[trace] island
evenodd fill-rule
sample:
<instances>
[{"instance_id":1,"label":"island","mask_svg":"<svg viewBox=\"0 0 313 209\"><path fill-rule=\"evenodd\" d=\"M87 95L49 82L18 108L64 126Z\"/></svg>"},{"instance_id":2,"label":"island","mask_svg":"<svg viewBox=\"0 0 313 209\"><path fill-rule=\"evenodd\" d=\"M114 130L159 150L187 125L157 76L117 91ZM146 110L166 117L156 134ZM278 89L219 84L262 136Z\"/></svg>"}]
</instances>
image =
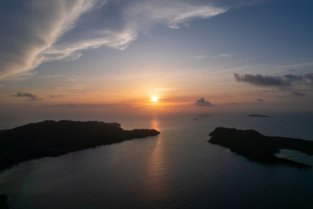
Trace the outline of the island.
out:
<instances>
[{"instance_id":1,"label":"island","mask_svg":"<svg viewBox=\"0 0 313 209\"><path fill-rule=\"evenodd\" d=\"M265 163L278 164L286 164L294 166L301 168L308 168L312 166L287 159L277 157L275 154L279 153L281 149L287 149L299 151L308 155L313 155L313 141L309 141L301 139L290 138L280 137L265 136L261 134L254 130L242 130L231 128L218 127L210 133L211 137L209 141L210 143L219 145L230 149L231 151L243 156L253 161Z\"/></svg>"},{"instance_id":2,"label":"island","mask_svg":"<svg viewBox=\"0 0 313 209\"><path fill-rule=\"evenodd\" d=\"M271 117L269 115L259 114L249 114L248 117L255 117L266 118Z\"/></svg>"},{"instance_id":3,"label":"island","mask_svg":"<svg viewBox=\"0 0 313 209\"><path fill-rule=\"evenodd\" d=\"M0 194L0 209L9 209L8 203L7 200L7 195L3 194Z\"/></svg>"},{"instance_id":4,"label":"island","mask_svg":"<svg viewBox=\"0 0 313 209\"><path fill-rule=\"evenodd\" d=\"M23 161L50 156L57 156L65 154L69 152L95 147L100 145L104 145L116 143L132 139L158 135L160 132L154 129L144 129L124 130L119 123L107 123L96 121L88 121L84 122L63 120L57 121L48 120L43 122L33 123L0 132L0 170L8 168Z\"/></svg>"}]
</instances>

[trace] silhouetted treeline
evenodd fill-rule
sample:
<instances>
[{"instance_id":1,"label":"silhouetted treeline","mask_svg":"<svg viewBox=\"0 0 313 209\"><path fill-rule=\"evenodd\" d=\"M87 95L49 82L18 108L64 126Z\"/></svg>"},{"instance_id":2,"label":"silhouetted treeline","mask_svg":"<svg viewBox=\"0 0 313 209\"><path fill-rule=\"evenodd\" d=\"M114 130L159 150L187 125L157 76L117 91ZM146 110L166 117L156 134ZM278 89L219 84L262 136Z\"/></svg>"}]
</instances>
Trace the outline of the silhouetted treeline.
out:
<instances>
[{"instance_id":1,"label":"silhouetted treeline","mask_svg":"<svg viewBox=\"0 0 313 209\"><path fill-rule=\"evenodd\" d=\"M3 194L1 194L0 197L0 209L9 209L8 203L7 200L7 195Z\"/></svg>"},{"instance_id":2,"label":"silhouetted treeline","mask_svg":"<svg viewBox=\"0 0 313 209\"><path fill-rule=\"evenodd\" d=\"M98 146L99 145L111 144L135 138L139 138L158 135L159 131L152 129L123 130L120 124L116 123L107 123L95 121L82 122L76 121L63 121L44 121L42 122L29 124L0 132L0 170L6 168L23 161L48 156L57 156L74 151Z\"/></svg>"},{"instance_id":3,"label":"silhouetted treeline","mask_svg":"<svg viewBox=\"0 0 313 209\"><path fill-rule=\"evenodd\" d=\"M310 167L312 166L282 158L276 157L275 154L279 153L279 149L290 149L299 151L309 155L313 155L313 141L310 141L299 139L280 137L275 137L265 136L261 134L254 130L240 130L232 128L228 128L218 127L214 131L210 133L211 139L208 141L213 144L217 144L228 148L232 151L236 153L244 156L251 160L260 162L269 163L284 163L295 166L300 167Z\"/></svg>"}]
</instances>

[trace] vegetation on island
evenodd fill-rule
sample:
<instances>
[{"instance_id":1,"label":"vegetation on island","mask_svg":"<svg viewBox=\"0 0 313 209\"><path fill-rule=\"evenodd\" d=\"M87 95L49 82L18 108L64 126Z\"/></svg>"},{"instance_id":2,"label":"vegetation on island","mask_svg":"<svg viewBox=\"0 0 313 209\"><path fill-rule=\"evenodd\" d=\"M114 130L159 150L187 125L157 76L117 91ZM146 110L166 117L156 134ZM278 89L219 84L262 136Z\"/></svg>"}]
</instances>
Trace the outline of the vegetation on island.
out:
<instances>
[{"instance_id":1,"label":"vegetation on island","mask_svg":"<svg viewBox=\"0 0 313 209\"><path fill-rule=\"evenodd\" d=\"M116 123L107 123L96 121L87 121L85 122L61 120L63 121L50 121L52 120L29 124L0 132L0 170L10 167L23 161L49 156L58 156L70 152L103 145L116 143L132 139L158 135L160 132L153 129L142 129L126 130L122 129L120 124Z\"/></svg>"},{"instance_id":2,"label":"vegetation on island","mask_svg":"<svg viewBox=\"0 0 313 209\"><path fill-rule=\"evenodd\" d=\"M230 149L231 151L243 156L250 160L265 163L281 163L290 165L302 168L307 168L312 166L306 164L275 156L275 154L279 153L281 149L287 149L299 151L308 155L313 155L313 141L309 141L301 139L289 138L283 137L279 137L265 136L261 134L254 130L241 130L233 128L227 128L219 127L210 133L211 139L208 141L213 144L217 144Z\"/></svg>"}]
</instances>

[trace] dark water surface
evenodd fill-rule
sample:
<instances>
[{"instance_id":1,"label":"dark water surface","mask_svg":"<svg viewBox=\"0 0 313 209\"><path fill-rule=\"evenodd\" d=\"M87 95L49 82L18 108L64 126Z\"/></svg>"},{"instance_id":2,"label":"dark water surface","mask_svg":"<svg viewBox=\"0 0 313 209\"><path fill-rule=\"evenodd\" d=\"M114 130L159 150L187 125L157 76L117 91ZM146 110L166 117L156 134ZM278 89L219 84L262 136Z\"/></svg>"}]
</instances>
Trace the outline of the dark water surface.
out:
<instances>
[{"instance_id":1,"label":"dark water surface","mask_svg":"<svg viewBox=\"0 0 313 209\"><path fill-rule=\"evenodd\" d=\"M213 209L244 208L285 209L290 208L313 209L313 169L299 169L287 166L275 166L256 163L230 152L225 148L208 143L208 135L216 126L222 126L249 129L253 128L264 134L309 139L313 140L313 115L276 115L269 118L253 118L240 115L216 115L201 117L196 120L189 116L166 118L155 117L140 119L128 119L120 120L124 128L155 128L161 131L160 136L122 142L122 143L84 150L53 158L44 158L23 163L0 174L0 193L5 193L9 195L9 203L12 209L107 209L125 208L144 209L209 208Z\"/></svg>"}]
</instances>

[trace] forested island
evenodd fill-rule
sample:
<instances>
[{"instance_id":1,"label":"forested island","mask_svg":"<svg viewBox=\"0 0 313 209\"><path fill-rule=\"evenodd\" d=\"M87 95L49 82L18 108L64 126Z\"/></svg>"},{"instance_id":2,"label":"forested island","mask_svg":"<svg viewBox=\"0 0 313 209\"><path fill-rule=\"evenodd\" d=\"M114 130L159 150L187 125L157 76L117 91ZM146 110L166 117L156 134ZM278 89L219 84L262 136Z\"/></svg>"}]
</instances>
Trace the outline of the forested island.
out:
<instances>
[{"instance_id":1,"label":"forested island","mask_svg":"<svg viewBox=\"0 0 313 209\"><path fill-rule=\"evenodd\" d=\"M271 117L269 115L259 114L249 114L248 117L253 117L266 118Z\"/></svg>"},{"instance_id":2,"label":"forested island","mask_svg":"<svg viewBox=\"0 0 313 209\"><path fill-rule=\"evenodd\" d=\"M230 149L232 151L240 155L244 156L250 160L259 162L268 163L281 163L290 165L302 168L307 168L312 166L287 159L277 157L275 154L279 153L281 149L287 149L299 151L308 155L313 155L313 141L309 141L301 139L289 138L283 137L279 137L265 136L261 134L254 130L241 130L233 128L227 128L219 127L210 133L211 139L208 141L213 144L217 144Z\"/></svg>"},{"instance_id":3,"label":"forested island","mask_svg":"<svg viewBox=\"0 0 313 209\"><path fill-rule=\"evenodd\" d=\"M7 198L7 195L3 194L0 194L0 209L9 209Z\"/></svg>"},{"instance_id":4,"label":"forested island","mask_svg":"<svg viewBox=\"0 0 313 209\"><path fill-rule=\"evenodd\" d=\"M63 121L52 121L50 120L41 122L29 124L0 132L0 170L10 167L20 162L33 159L49 156L58 156L70 152L103 145L121 142L121 141L158 135L160 132L154 129L144 129L124 130L119 123L107 123L96 121L87 121L85 122L61 120Z\"/></svg>"}]
</instances>

